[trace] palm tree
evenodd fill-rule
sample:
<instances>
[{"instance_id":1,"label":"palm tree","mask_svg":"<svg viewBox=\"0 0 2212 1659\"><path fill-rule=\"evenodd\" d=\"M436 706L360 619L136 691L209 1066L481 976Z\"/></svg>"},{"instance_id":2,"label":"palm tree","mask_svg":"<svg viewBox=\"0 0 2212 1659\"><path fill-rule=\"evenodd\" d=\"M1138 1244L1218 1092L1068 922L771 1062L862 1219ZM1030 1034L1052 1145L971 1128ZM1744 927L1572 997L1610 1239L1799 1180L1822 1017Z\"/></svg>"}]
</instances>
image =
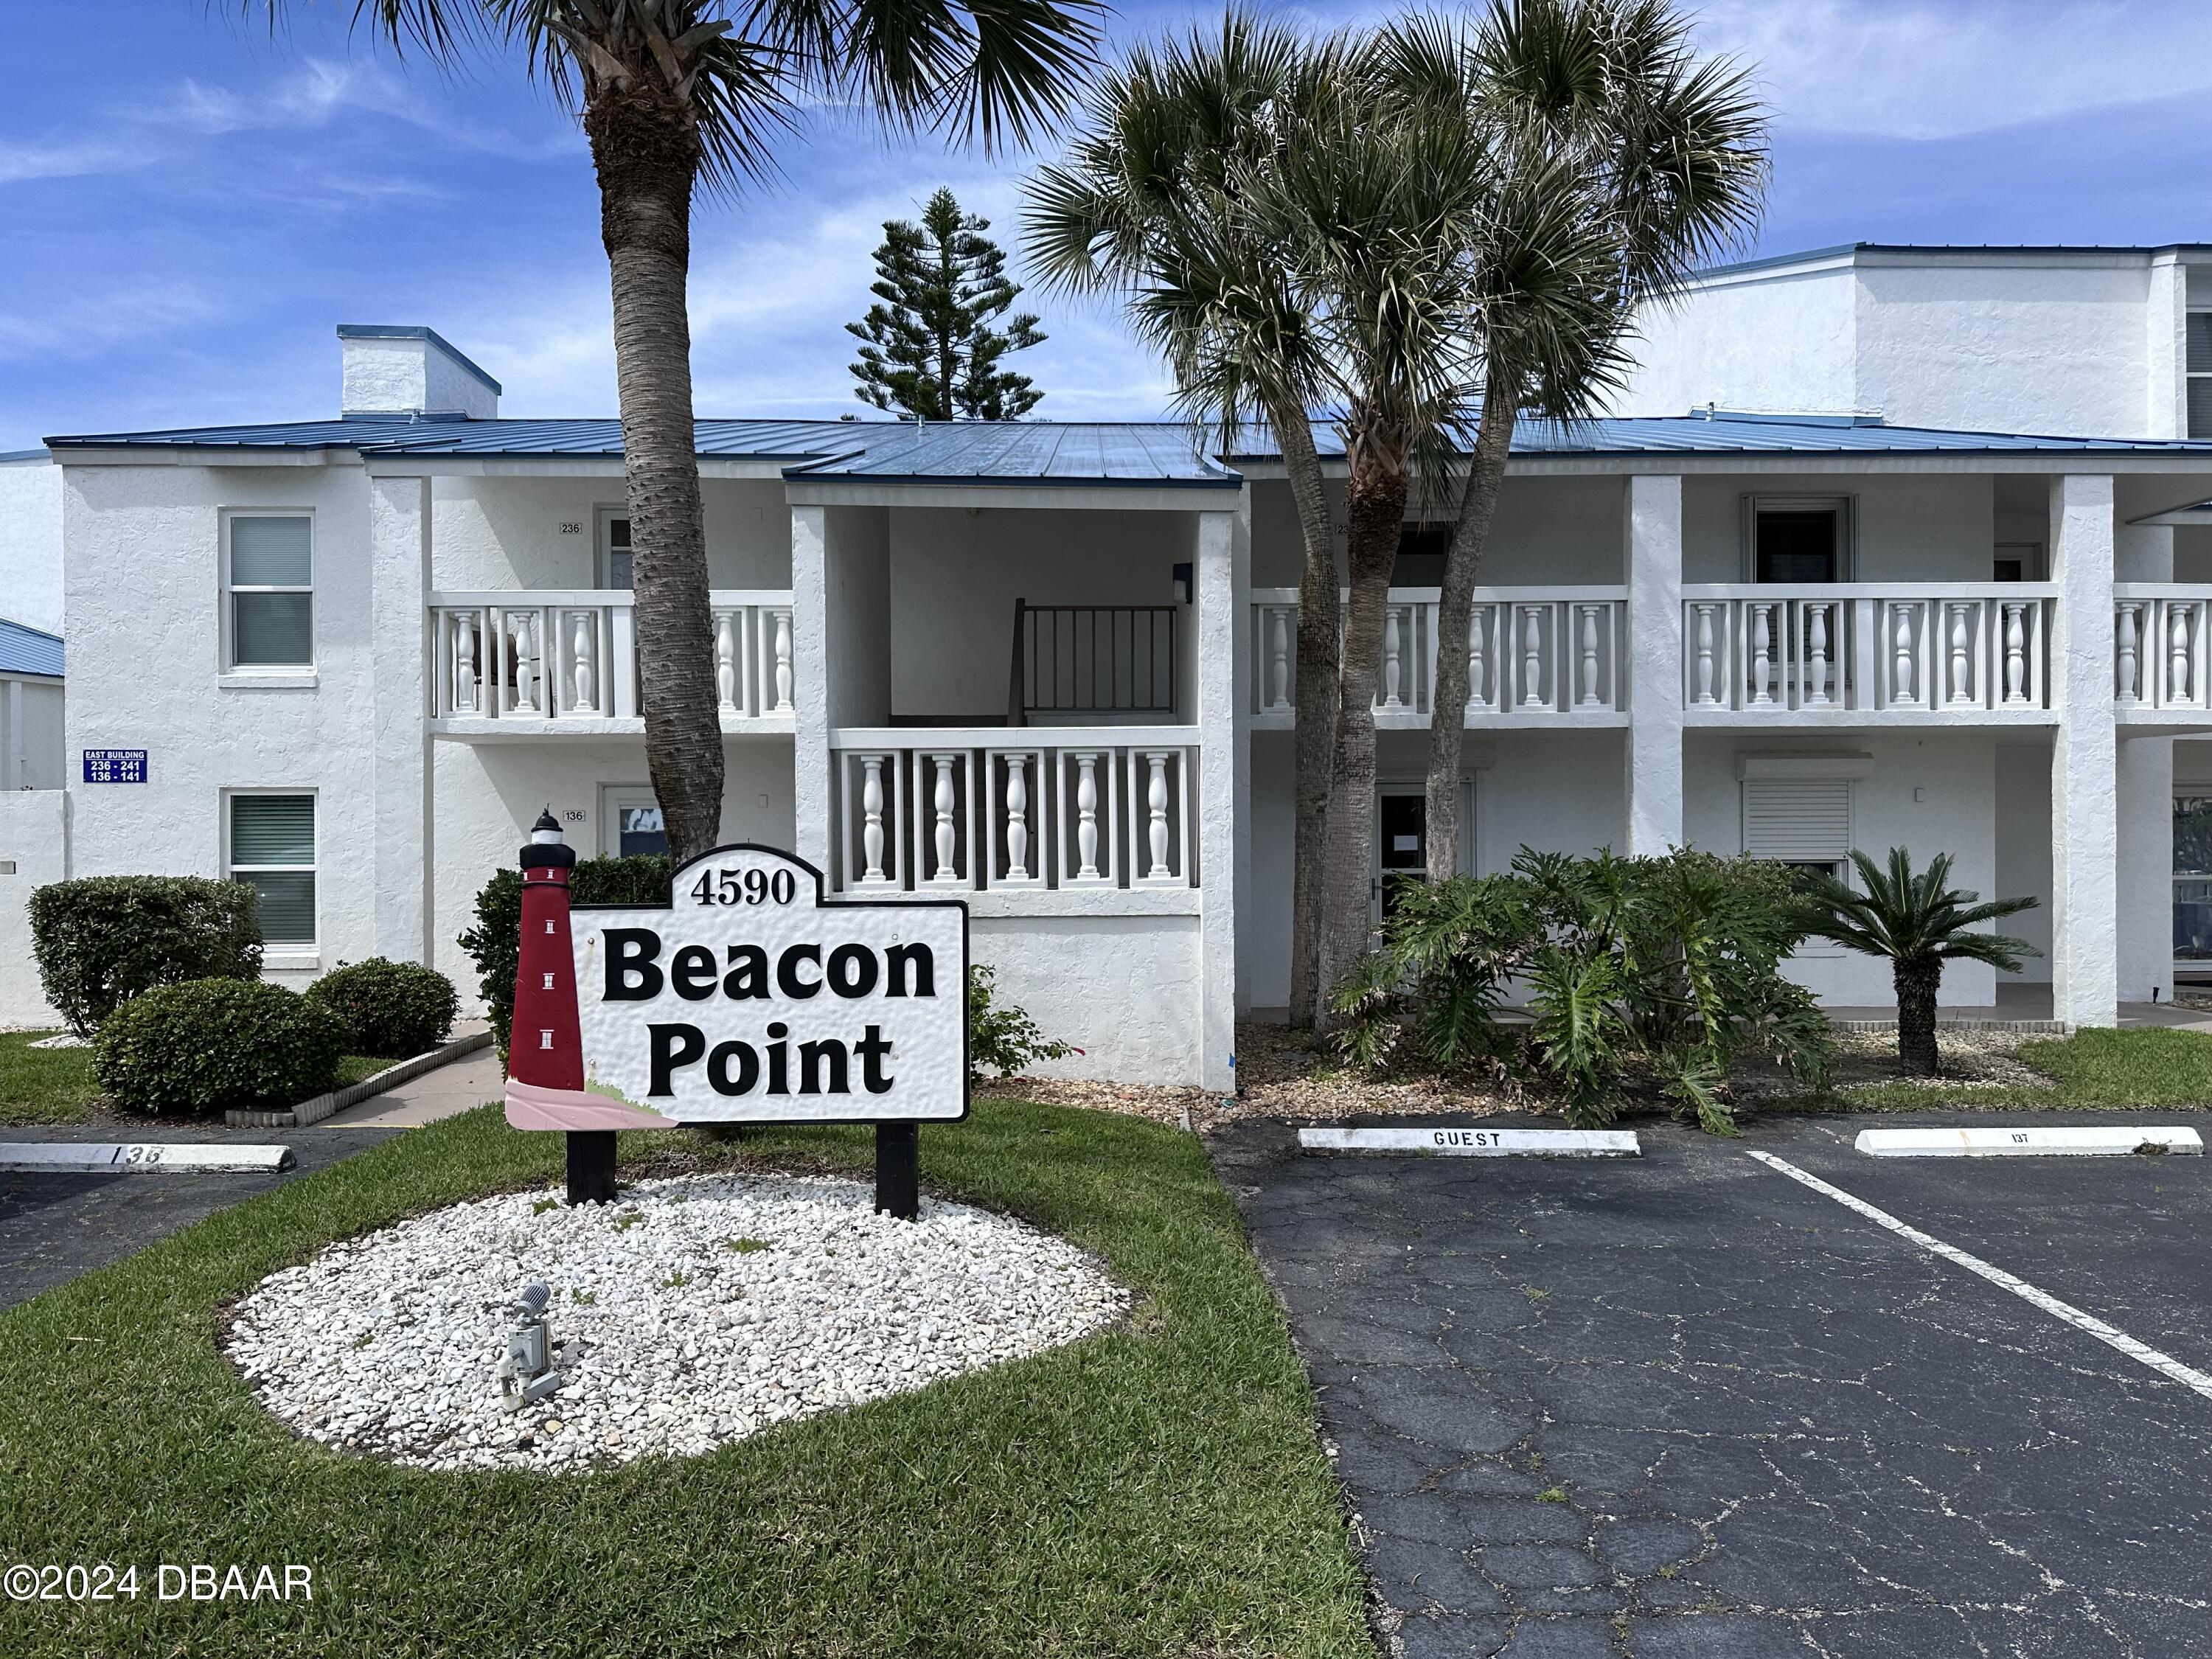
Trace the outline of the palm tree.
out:
<instances>
[{"instance_id":1,"label":"palm tree","mask_svg":"<svg viewBox=\"0 0 2212 1659\"><path fill-rule=\"evenodd\" d=\"M1249 200L1254 181L1343 94L1343 48L1232 9L1215 34L1194 27L1186 38L1133 49L1089 95L1078 137L1060 163L1039 170L1025 192L1025 252L1047 283L1076 293L1119 293L1133 328L1170 362L1180 410L1224 449L1255 414L1272 430L1283 459L1304 547L1295 684L1296 787L1291 1019L1302 1026L1314 1021L1318 997L1316 951L1338 677L1338 579L1323 475L1309 414L1327 383L1320 343L1290 273L1253 220Z\"/></svg>"},{"instance_id":2,"label":"palm tree","mask_svg":"<svg viewBox=\"0 0 2212 1659\"><path fill-rule=\"evenodd\" d=\"M1977 894L1948 887L1952 857L1941 854L1916 878L1907 848L1893 848L1885 870L1862 851L1850 855L1865 890L1862 894L1827 870L1807 872L1803 884L1808 905L1802 922L1806 933L1892 962L1898 1006L1899 1060L1908 1074L1935 1075L1938 1063L1936 1014L1943 963L1952 959L1987 963L2005 972L2018 972L2023 957L2039 954L2026 940L1970 929L2036 907L2036 898L2021 897L1977 904Z\"/></svg>"},{"instance_id":3,"label":"palm tree","mask_svg":"<svg viewBox=\"0 0 2212 1659\"><path fill-rule=\"evenodd\" d=\"M1438 603L1437 640L1465 641L1480 569L1520 413L1575 421L1600 406L1626 362L1623 343L1638 306L1666 300L1691 269L1742 240L1757 223L1767 169L1763 113L1741 70L1725 62L1694 62L1688 20L1663 0L1497 0L1473 26L1417 15L1385 28L1380 40L1387 95L1408 119L1469 123L1486 135L1464 149L1483 169L1460 181L1473 198L1462 221L1480 233L1465 254L1479 272L1478 333L1485 384ZM1426 788L1425 861L1431 882L1455 873L1464 714L1469 690L1465 648L1437 652Z\"/></svg>"},{"instance_id":4,"label":"palm tree","mask_svg":"<svg viewBox=\"0 0 2212 1659\"><path fill-rule=\"evenodd\" d=\"M609 258L648 769L675 859L696 856L718 842L724 772L693 410L686 292L691 210L697 188L726 193L774 171L773 142L794 125L802 100L853 104L896 127L946 129L980 137L987 149L1022 141L1060 110L1094 57L1099 0L782 0L726 8L721 0L356 0L355 14L398 50L417 49L449 64L477 40L520 47L531 65L580 117L600 186L602 239ZM299 0L243 0L276 21Z\"/></svg>"}]
</instances>

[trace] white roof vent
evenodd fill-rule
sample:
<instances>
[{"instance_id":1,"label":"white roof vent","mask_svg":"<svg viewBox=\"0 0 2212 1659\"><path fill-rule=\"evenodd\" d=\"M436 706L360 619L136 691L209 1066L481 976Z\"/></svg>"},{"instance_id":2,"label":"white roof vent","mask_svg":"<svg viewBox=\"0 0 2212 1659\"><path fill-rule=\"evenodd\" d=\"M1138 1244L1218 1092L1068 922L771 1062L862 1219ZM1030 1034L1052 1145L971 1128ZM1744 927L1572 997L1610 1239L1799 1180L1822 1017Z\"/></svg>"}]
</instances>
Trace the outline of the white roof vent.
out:
<instances>
[{"instance_id":1,"label":"white roof vent","mask_svg":"<svg viewBox=\"0 0 2212 1659\"><path fill-rule=\"evenodd\" d=\"M343 351L342 413L440 415L490 420L497 416L501 384L428 326L340 325L337 328Z\"/></svg>"}]
</instances>

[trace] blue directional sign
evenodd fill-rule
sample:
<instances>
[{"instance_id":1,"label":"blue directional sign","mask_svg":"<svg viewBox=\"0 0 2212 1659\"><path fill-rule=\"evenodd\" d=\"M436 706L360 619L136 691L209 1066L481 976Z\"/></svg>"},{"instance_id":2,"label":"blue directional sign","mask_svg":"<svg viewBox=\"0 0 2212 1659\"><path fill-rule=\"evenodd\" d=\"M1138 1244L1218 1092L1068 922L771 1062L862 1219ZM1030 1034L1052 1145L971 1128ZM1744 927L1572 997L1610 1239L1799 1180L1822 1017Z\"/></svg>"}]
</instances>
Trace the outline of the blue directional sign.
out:
<instances>
[{"instance_id":1,"label":"blue directional sign","mask_svg":"<svg viewBox=\"0 0 2212 1659\"><path fill-rule=\"evenodd\" d=\"M148 775L148 750L142 749L88 749L82 750L82 776L86 784L144 784Z\"/></svg>"}]
</instances>

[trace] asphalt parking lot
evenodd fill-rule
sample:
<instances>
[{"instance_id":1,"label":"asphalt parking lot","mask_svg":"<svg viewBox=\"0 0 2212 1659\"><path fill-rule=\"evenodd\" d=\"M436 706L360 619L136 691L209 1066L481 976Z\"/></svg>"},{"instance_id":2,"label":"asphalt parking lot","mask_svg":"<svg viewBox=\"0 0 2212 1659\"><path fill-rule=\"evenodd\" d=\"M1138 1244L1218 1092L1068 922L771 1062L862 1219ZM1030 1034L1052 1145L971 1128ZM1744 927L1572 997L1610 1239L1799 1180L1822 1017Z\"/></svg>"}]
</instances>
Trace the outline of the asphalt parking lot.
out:
<instances>
[{"instance_id":1,"label":"asphalt parking lot","mask_svg":"<svg viewBox=\"0 0 2212 1659\"><path fill-rule=\"evenodd\" d=\"M1469 1654L1549 1659L1762 1659L1799 1653L1853 1659L1945 1659L1945 1656L2169 1656L2212 1653L2212 1400L2185 1378L2212 1369L2212 1157L1875 1160L1850 1149L1858 1128L1998 1120L1920 1115L1771 1121L1735 1142L1640 1123L1645 1156L1618 1162L1301 1156L1279 1125L1240 1123L1214 1139L1217 1167L1237 1194L1318 1386L1322 1423L1361 1522L1383 1628L1412 1659ZM2172 1376L1748 1155L1757 1148L2091 1316L2177 1363ZM2035 1115L2033 1122L2188 1123L2212 1143L2212 1113Z\"/></svg>"},{"instance_id":2,"label":"asphalt parking lot","mask_svg":"<svg viewBox=\"0 0 2212 1659\"><path fill-rule=\"evenodd\" d=\"M246 1137L221 1129L165 1128L145 1138L167 1141L240 1140L289 1145L298 1159L295 1169L280 1174L188 1173L151 1171L106 1175L0 1172L0 1309L114 1261L221 1210L364 1149L400 1131L379 1127L298 1131L273 1130ZM0 1141L112 1140L119 1137L114 1128L17 1128L0 1130Z\"/></svg>"}]
</instances>

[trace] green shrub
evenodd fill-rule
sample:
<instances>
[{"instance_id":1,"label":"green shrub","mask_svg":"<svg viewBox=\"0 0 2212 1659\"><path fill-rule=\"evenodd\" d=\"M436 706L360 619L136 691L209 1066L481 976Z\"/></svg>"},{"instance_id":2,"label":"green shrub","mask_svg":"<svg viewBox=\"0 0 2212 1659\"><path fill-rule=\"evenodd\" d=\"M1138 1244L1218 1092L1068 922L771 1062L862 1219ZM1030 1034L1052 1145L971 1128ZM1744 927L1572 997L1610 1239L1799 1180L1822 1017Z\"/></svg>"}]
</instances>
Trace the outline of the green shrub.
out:
<instances>
[{"instance_id":1,"label":"green shrub","mask_svg":"<svg viewBox=\"0 0 2212 1659\"><path fill-rule=\"evenodd\" d=\"M255 890L246 884L191 877L113 876L82 878L46 885L33 891L28 906L36 959L46 999L77 1035L89 1036L121 1004L155 987L205 979L252 981L259 978L263 943Z\"/></svg>"},{"instance_id":2,"label":"green shrub","mask_svg":"<svg viewBox=\"0 0 2212 1659\"><path fill-rule=\"evenodd\" d=\"M150 1114L204 1114L221 1108L287 1107L331 1090L349 1034L343 1020L329 1010L279 985L229 979L209 979L153 988L118 1009L103 1025L93 1048L94 1073L106 1093L125 1110Z\"/></svg>"},{"instance_id":3,"label":"green shrub","mask_svg":"<svg viewBox=\"0 0 2212 1659\"><path fill-rule=\"evenodd\" d=\"M502 1061L506 1057L519 956L522 883L520 869L497 871L479 892L475 902L476 924L457 939L477 968L480 990ZM574 904L665 906L669 897L669 861L664 854L580 860L571 870L571 902Z\"/></svg>"},{"instance_id":4,"label":"green shrub","mask_svg":"<svg viewBox=\"0 0 2212 1659\"><path fill-rule=\"evenodd\" d=\"M349 1034L349 1053L402 1060L437 1048L447 1041L458 1011L458 996L449 979L429 967L377 957L341 967L309 986L305 998L341 1018Z\"/></svg>"},{"instance_id":5,"label":"green shrub","mask_svg":"<svg viewBox=\"0 0 2212 1659\"><path fill-rule=\"evenodd\" d=\"M1062 1058L1081 1051L1064 1042L1045 1038L1035 1022L1020 1007L996 1001L994 968L978 964L970 969L968 988L969 1048L969 1084L989 1077L1003 1078L1022 1073L1035 1060Z\"/></svg>"},{"instance_id":6,"label":"green shrub","mask_svg":"<svg viewBox=\"0 0 2212 1659\"><path fill-rule=\"evenodd\" d=\"M1400 1061L1449 1073L1486 1058L1531 1069L1564 1095L1569 1121L1585 1127L1609 1122L1632 1097L1648 1095L1713 1133L1735 1133L1725 1078L1739 1054L1765 1052L1814 1084L1825 1079L1832 1053L1828 1027L1809 992L1783 976L1782 963L1804 936L1804 913L1791 871L1774 863L1678 849L1662 858L1575 857L1524 850L1508 875L1462 876L1433 889L1416 878L1398 881L1382 945L1334 991L1332 1004L1347 1019L1338 1044L1349 1061L1375 1068ZM1523 1053L1495 1018L1509 981L1520 981L1534 1020Z\"/></svg>"}]
</instances>

